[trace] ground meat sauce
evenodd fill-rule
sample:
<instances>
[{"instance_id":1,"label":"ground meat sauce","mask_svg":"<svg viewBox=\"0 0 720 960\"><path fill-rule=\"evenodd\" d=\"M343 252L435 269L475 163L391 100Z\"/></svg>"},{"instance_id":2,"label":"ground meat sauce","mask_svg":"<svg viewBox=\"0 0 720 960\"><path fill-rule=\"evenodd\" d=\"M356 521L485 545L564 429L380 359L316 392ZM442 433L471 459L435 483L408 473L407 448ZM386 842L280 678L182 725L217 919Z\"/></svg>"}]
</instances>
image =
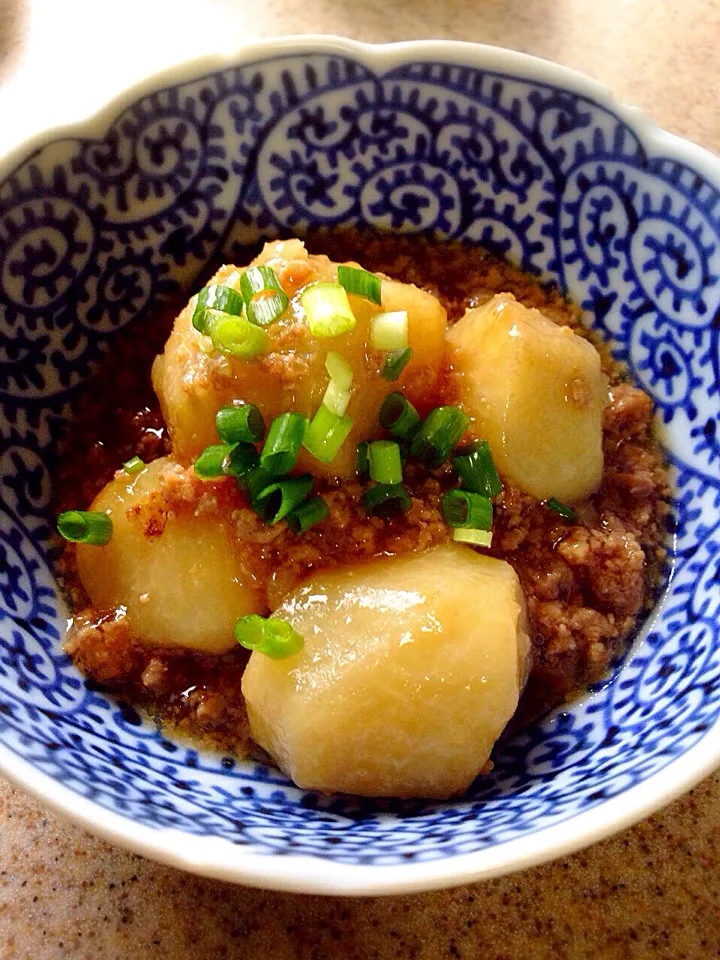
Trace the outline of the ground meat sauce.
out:
<instances>
[{"instance_id":1,"label":"ground meat sauce","mask_svg":"<svg viewBox=\"0 0 720 960\"><path fill-rule=\"evenodd\" d=\"M652 601L662 577L668 514L666 470L652 427L652 403L646 394L631 384L600 346L603 365L612 387L604 419L604 474L601 488L580 510L577 524L562 519L531 497L507 485L497 500L492 554L513 564L525 591L533 638L533 666L515 723L528 721L601 676ZM241 756L252 751L240 683L247 656L241 648L220 658L148 647L135 641L121 611L92 610L76 573L74 546L67 544L60 559L60 575L75 615L65 648L90 681L145 709L174 732ZM311 569L379 554L423 550L451 538L440 509L441 495L455 480L449 467L429 472L409 462L404 477L414 502L408 514L390 521L367 517L361 505L362 484L317 479L316 488L328 501L331 516L321 525L296 538L283 523L270 528L259 520L230 480L209 484L178 467L163 482L164 510L215 510L219 498L234 498L231 507L244 564L266 587L270 608ZM124 461L137 454L146 462L168 453L170 447L150 380L150 367L183 303L118 339L113 353L77 400L73 424L61 453L55 484L56 510L86 507ZM337 261L358 260L368 269L421 286L440 297L451 323L498 292L510 292L554 321L578 328L581 311L524 273L478 249L402 237L317 234L308 239L308 249ZM255 251L250 251L236 262L249 262Z\"/></svg>"}]
</instances>

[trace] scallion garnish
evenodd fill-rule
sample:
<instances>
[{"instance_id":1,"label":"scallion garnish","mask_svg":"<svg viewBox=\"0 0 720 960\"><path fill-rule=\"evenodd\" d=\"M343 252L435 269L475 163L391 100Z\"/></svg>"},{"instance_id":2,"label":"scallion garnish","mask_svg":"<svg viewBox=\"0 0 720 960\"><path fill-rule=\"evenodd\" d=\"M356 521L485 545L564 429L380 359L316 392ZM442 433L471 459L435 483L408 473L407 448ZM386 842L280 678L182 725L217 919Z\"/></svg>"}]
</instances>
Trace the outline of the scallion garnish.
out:
<instances>
[{"instance_id":1,"label":"scallion garnish","mask_svg":"<svg viewBox=\"0 0 720 960\"><path fill-rule=\"evenodd\" d=\"M392 485L401 484L403 477L401 455L399 445L393 441L380 441L370 442L368 449L369 473L371 479L379 483Z\"/></svg>"},{"instance_id":2,"label":"scallion garnish","mask_svg":"<svg viewBox=\"0 0 720 960\"><path fill-rule=\"evenodd\" d=\"M248 319L253 323L263 327L277 321L287 308L289 301L274 270L266 266L255 266L247 269L240 279L240 288L246 307Z\"/></svg>"},{"instance_id":3,"label":"scallion garnish","mask_svg":"<svg viewBox=\"0 0 720 960\"><path fill-rule=\"evenodd\" d=\"M142 459L138 456L135 456L123 463L123 468L126 473L131 474L138 473L144 469L146 465Z\"/></svg>"},{"instance_id":4,"label":"scallion garnish","mask_svg":"<svg viewBox=\"0 0 720 960\"><path fill-rule=\"evenodd\" d=\"M462 436L470 422L469 418L459 408L452 406L440 406L431 411L413 438L411 449L411 453L431 468L440 466L449 455Z\"/></svg>"},{"instance_id":5,"label":"scallion garnish","mask_svg":"<svg viewBox=\"0 0 720 960\"><path fill-rule=\"evenodd\" d=\"M492 498L500 493L502 489L502 484L492 457L488 441L480 440L458 451L452 462L458 474L464 489Z\"/></svg>"},{"instance_id":6,"label":"scallion garnish","mask_svg":"<svg viewBox=\"0 0 720 960\"><path fill-rule=\"evenodd\" d=\"M381 373L382 377L389 381L394 381L398 379L409 362L412 358L413 353L412 348L408 346L405 350L392 350L388 352Z\"/></svg>"},{"instance_id":7,"label":"scallion garnish","mask_svg":"<svg viewBox=\"0 0 720 960\"><path fill-rule=\"evenodd\" d=\"M259 442L263 439L265 431L265 423L261 411L253 404L238 403L231 406L221 408L217 413L215 420L217 433L221 440L227 443L254 443Z\"/></svg>"},{"instance_id":8,"label":"scallion garnish","mask_svg":"<svg viewBox=\"0 0 720 960\"><path fill-rule=\"evenodd\" d=\"M113 527L111 518L105 513L94 511L85 511L71 510L60 513L57 520L57 529L60 535L69 542L93 545L106 545L112 537Z\"/></svg>"},{"instance_id":9,"label":"scallion garnish","mask_svg":"<svg viewBox=\"0 0 720 960\"><path fill-rule=\"evenodd\" d=\"M378 350L403 350L408 347L408 316L407 311L396 311L385 313L380 313L374 316L371 321L371 345Z\"/></svg>"},{"instance_id":10,"label":"scallion garnish","mask_svg":"<svg viewBox=\"0 0 720 960\"><path fill-rule=\"evenodd\" d=\"M378 484L368 489L363 496L363 504L368 515L389 518L405 512L412 507L412 499L403 483L397 484Z\"/></svg>"},{"instance_id":11,"label":"scallion garnish","mask_svg":"<svg viewBox=\"0 0 720 960\"><path fill-rule=\"evenodd\" d=\"M351 430L353 421L347 414L341 417L331 411L323 404L318 409L307 429L303 441L303 445L315 458L324 463L331 463Z\"/></svg>"},{"instance_id":12,"label":"scallion garnish","mask_svg":"<svg viewBox=\"0 0 720 960\"><path fill-rule=\"evenodd\" d=\"M261 491L274 482L276 478L266 471L259 465L252 470L238 479L238 485L240 489L247 493L251 500L255 499Z\"/></svg>"},{"instance_id":13,"label":"scallion garnish","mask_svg":"<svg viewBox=\"0 0 720 960\"><path fill-rule=\"evenodd\" d=\"M251 322L245 317L208 309L205 332L210 337L215 348L225 354L244 359L250 359L267 349L269 338L267 332L261 327Z\"/></svg>"},{"instance_id":14,"label":"scallion garnish","mask_svg":"<svg viewBox=\"0 0 720 960\"><path fill-rule=\"evenodd\" d=\"M368 453L369 445L369 441L363 441L357 445L357 471L360 479L367 479L369 476L369 458Z\"/></svg>"},{"instance_id":15,"label":"scallion garnish","mask_svg":"<svg viewBox=\"0 0 720 960\"><path fill-rule=\"evenodd\" d=\"M352 368L340 353L333 351L329 351L326 358L325 366L331 380L335 381L340 389L350 390L353 379L353 373Z\"/></svg>"},{"instance_id":16,"label":"scallion garnish","mask_svg":"<svg viewBox=\"0 0 720 960\"><path fill-rule=\"evenodd\" d=\"M394 436L400 439L410 439L420 426L420 418L414 406L399 392L393 392L386 397L380 409L379 418L380 424Z\"/></svg>"},{"instance_id":17,"label":"scallion garnish","mask_svg":"<svg viewBox=\"0 0 720 960\"><path fill-rule=\"evenodd\" d=\"M294 534L299 535L327 518L329 514L329 508L325 500L321 497L317 496L301 504L289 513L286 518L287 525Z\"/></svg>"},{"instance_id":18,"label":"scallion garnish","mask_svg":"<svg viewBox=\"0 0 720 960\"><path fill-rule=\"evenodd\" d=\"M261 653L273 659L283 659L296 654L303 648L304 642L303 637L287 622L278 618L265 618L253 614L241 618L235 623L234 632L238 643L247 649Z\"/></svg>"},{"instance_id":19,"label":"scallion garnish","mask_svg":"<svg viewBox=\"0 0 720 960\"><path fill-rule=\"evenodd\" d=\"M243 477L257 467L258 463L259 457L256 447L251 443L244 442L233 445L226 456L223 461L223 472L227 475L236 477Z\"/></svg>"},{"instance_id":20,"label":"scallion garnish","mask_svg":"<svg viewBox=\"0 0 720 960\"><path fill-rule=\"evenodd\" d=\"M333 337L352 331L356 325L356 320L349 303L346 291L340 284L329 282L318 282L310 285L304 289L300 297L301 304L306 313L309 327L312 334L318 337L325 338Z\"/></svg>"},{"instance_id":21,"label":"scallion garnish","mask_svg":"<svg viewBox=\"0 0 720 960\"><path fill-rule=\"evenodd\" d=\"M337 381L331 379L323 398L323 405L327 407L331 412L340 417L345 415L351 396L350 390L343 389L338 385Z\"/></svg>"},{"instance_id":22,"label":"scallion garnish","mask_svg":"<svg viewBox=\"0 0 720 960\"><path fill-rule=\"evenodd\" d=\"M206 447L198 457L194 464L194 470L196 474L204 479L210 479L225 476L224 463L232 448L230 444L217 444Z\"/></svg>"},{"instance_id":23,"label":"scallion garnish","mask_svg":"<svg viewBox=\"0 0 720 960\"><path fill-rule=\"evenodd\" d=\"M493 509L491 501L483 495L461 490L451 490L442 497L442 510L445 521L453 528L466 527L487 530L492 529Z\"/></svg>"},{"instance_id":24,"label":"scallion garnish","mask_svg":"<svg viewBox=\"0 0 720 960\"><path fill-rule=\"evenodd\" d=\"M290 472L295 465L307 426L307 418L300 413L289 412L276 417L271 424L260 458L260 464L270 475L279 476Z\"/></svg>"},{"instance_id":25,"label":"scallion garnish","mask_svg":"<svg viewBox=\"0 0 720 960\"><path fill-rule=\"evenodd\" d=\"M492 544L492 531L472 528L456 528L453 532L453 540L478 546L485 547L490 547Z\"/></svg>"},{"instance_id":26,"label":"scallion garnish","mask_svg":"<svg viewBox=\"0 0 720 960\"><path fill-rule=\"evenodd\" d=\"M272 483L263 489L253 500L253 507L256 511L268 524L273 525L283 519L292 511L306 500L312 488L313 478L309 473L304 475L286 478Z\"/></svg>"},{"instance_id":27,"label":"scallion garnish","mask_svg":"<svg viewBox=\"0 0 720 960\"><path fill-rule=\"evenodd\" d=\"M213 284L204 288L199 292L192 320L192 326L201 333L207 333L208 310L213 310L235 316L242 316L244 305L243 296L229 286Z\"/></svg>"},{"instance_id":28,"label":"scallion garnish","mask_svg":"<svg viewBox=\"0 0 720 960\"><path fill-rule=\"evenodd\" d=\"M275 322L280 318L287 308L289 302L287 296L282 292L276 292L270 295L262 295L253 302L248 305L248 318L254 323L262 327L267 326Z\"/></svg>"},{"instance_id":29,"label":"scallion garnish","mask_svg":"<svg viewBox=\"0 0 720 960\"><path fill-rule=\"evenodd\" d=\"M577 512L571 507L554 497L551 497L543 501L543 505L560 516L572 522L576 521L579 518Z\"/></svg>"},{"instance_id":30,"label":"scallion garnish","mask_svg":"<svg viewBox=\"0 0 720 960\"><path fill-rule=\"evenodd\" d=\"M378 305L382 304L382 286L380 278L365 270L343 265L337 267L337 276L338 282L347 292L368 300Z\"/></svg>"},{"instance_id":31,"label":"scallion garnish","mask_svg":"<svg viewBox=\"0 0 720 960\"><path fill-rule=\"evenodd\" d=\"M351 367L339 353L331 351L327 354L325 365L331 379L323 398L323 405L338 417L344 417L351 397L350 387L353 379L353 372Z\"/></svg>"},{"instance_id":32,"label":"scallion garnish","mask_svg":"<svg viewBox=\"0 0 720 960\"><path fill-rule=\"evenodd\" d=\"M234 627L235 636L238 643L247 649L253 650L257 650L263 645L264 629L267 618L254 614L249 614L237 620Z\"/></svg>"}]
</instances>

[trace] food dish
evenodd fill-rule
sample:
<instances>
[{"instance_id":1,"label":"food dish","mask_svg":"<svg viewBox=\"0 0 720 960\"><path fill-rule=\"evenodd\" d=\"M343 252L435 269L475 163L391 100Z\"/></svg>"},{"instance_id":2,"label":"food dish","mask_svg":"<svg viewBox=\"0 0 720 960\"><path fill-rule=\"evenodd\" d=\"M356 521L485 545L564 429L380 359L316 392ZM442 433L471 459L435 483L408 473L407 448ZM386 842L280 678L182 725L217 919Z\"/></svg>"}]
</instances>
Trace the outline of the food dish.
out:
<instances>
[{"instance_id":1,"label":"food dish","mask_svg":"<svg viewBox=\"0 0 720 960\"><path fill-rule=\"evenodd\" d=\"M2 276L2 323L14 345L4 372L2 544L6 560L2 632L2 769L30 790L112 840L186 869L260 885L319 892L400 892L488 877L576 849L643 816L709 772L718 761L716 464L715 439L718 278L718 160L654 128L639 112L618 105L600 86L572 72L506 51L440 43L373 48L335 39L298 38L248 48L233 62L198 62L133 89L101 115L75 129L53 132L4 162L0 214L7 251ZM554 277L577 301L658 404L672 468L678 562L654 618L610 682L507 743L490 778L463 803L395 805L332 800L295 790L261 766L216 762L198 751L175 747L104 696L83 686L79 674L58 650L63 614L48 563L49 454L68 397L120 328L142 314L147 301L201 285L200 271L254 238L254 225L291 234L309 226L366 224L382 229L425 229L491 247L532 272ZM56 270L28 258L44 241L57 251ZM176 148L171 156L148 149L171 130ZM325 177L323 202L305 190ZM300 116L318 117L323 123L298 126ZM282 159L296 151L295 171Z\"/></svg>"},{"instance_id":2,"label":"food dish","mask_svg":"<svg viewBox=\"0 0 720 960\"><path fill-rule=\"evenodd\" d=\"M667 481L662 454L652 431L652 400L586 338L577 309L523 273L483 251L410 238L330 233L305 243L297 239L268 242L248 267L223 266L174 318L154 318L132 333L80 394L56 482L67 544L59 570L76 616L66 649L80 669L108 691L145 706L170 728L245 758L262 747L300 787L367 795L446 797L462 793L489 763L492 745L517 710L526 723L600 678L656 595L666 555ZM143 330L163 329L172 326L156 358ZM317 301L337 311L317 329ZM287 626L288 645L264 634ZM106 454L93 464L82 452L100 449ZM77 500L78 486L91 491L92 503ZM369 256L373 272L349 258ZM123 380L123 398L107 386ZM75 523L88 521L78 544ZM260 322L254 322L256 304L266 307ZM231 313L210 308L220 300Z\"/></svg>"}]
</instances>

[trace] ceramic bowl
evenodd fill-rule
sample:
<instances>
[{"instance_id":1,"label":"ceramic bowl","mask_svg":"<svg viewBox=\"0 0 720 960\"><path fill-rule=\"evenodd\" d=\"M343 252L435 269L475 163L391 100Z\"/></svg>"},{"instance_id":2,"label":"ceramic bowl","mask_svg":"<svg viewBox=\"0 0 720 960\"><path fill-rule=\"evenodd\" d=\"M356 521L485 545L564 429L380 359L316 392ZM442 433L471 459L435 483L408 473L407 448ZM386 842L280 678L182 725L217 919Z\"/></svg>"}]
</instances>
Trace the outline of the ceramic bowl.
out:
<instances>
[{"instance_id":1,"label":"ceramic bowl","mask_svg":"<svg viewBox=\"0 0 720 960\"><path fill-rule=\"evenodd\" d=\"M187 870L258 886L323 893L387 893L441 887L508 872L576 849L629 825L687 789L720 762L720 586L720 442L717 435L720 296L720 160L660 130L635 109L621 106L599 84L559 66L500 49L441 42L372 47L334 38L280 39L245 48L229 61L196 61L149 79L76 127L51 132L0 163L0 584L0 766L8 776L58 810L118 844ZM196 287L208 264L233 260L237 247L260 236L288 236L319 225L367 225L388 231L421 231L485 246L570 293L656 404L675 491L674 567L667 589L634 645L608 678L570 706L553 713L497 750L495 770L456 802L375 802L300 791L275 769L207 753L171 741L122 706L88 687L60 648L66 613L53 578L48 507L53 451L73 394L122 327L141 322L150 304Z\"/></svg>"}]
</instances>

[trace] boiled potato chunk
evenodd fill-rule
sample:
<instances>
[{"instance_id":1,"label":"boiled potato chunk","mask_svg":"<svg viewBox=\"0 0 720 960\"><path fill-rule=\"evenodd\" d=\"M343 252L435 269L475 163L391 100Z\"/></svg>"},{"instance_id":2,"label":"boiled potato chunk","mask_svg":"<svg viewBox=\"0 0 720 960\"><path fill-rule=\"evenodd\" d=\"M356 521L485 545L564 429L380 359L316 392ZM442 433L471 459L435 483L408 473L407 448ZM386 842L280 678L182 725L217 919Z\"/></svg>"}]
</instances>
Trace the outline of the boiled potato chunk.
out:
<instances>
[{"instance_id":1,"label":"boiled potato chunk","mask_svg":"<svg viewBox=\"0 0 720 960\"><path fill-rule=\"evenodd\" d=\"M285 660L274 660L253 652L242 683L253 737L300 787L373 796L445 798L465 790L485 765L494 743L515 711L526 674L529 646L522 593L514 570L506 563L453 543L420 555L378 558L356 565L315 573L286 597L274 615L287 620L305 637L304 650Z\"/></svg>"},{"instance_id":2,"label":"boiled potato chunk","mask_svg":"<svg viewBox=\"0 0 720 960\"><path fill-rule=\"evenodd\" d=\"M577 502L596 491L600 483L603 465L601 420L607 397L607 380L601 371L600 356L593 346L568 328L556 325L535 309L527 309L510 294L498 294L481 307L470 309L448 334L452 362L464 408L473 419L473 431L477 437L487 439L499 470L521 489L541 499L553 496L565 502Z\"/></svg>"},{"instance_id":3,"label":"boiled potato chunk","mask_svg":"<svg viewBox=\"0 0 720 960\"><path fill-rule=\"evenodd\" d=\"M123 606L134 636L153 645L181 647L212 654L222 653L237 646L233 633L234 621L248 613L263 612L255 587L236 561L228 522L219 512L196 515L193 503L183 509L171 501L171 488L178 479L179 468L164 459L154 461L138 475L117 474L96 498L90 509L106 512L113 520L113 536L106 546L77 545L77 560L80 577L96 609L115 609Z\"/></svg>"},{"instance_id":4,"label":"boiled potato chunk","mask_svg":"<svg viewBox=\"0 0 720 960\"><path fill-rule=\"evenodd\" d=\"M392 389L401 389L423 413L433 405L433 393L444 361L446 312L435 297L412 285L383 280L382 308L356 296L349 297L358 324L351 333L323 339L311 335L299 299L303 287L314 281L336 279L337 266L324 256L310 256L300 240L268 243L254 263L272 266L292 303L282 318L267 328L271 341L267 352L250 360L229 357L213 349L209 338L198 333L191 323L196 298L179 314L163 354L154 361L153 382L167 423L175 456L184 463L194 459L206 446L217 441L214 424L215 412L235 399L258 404L267 421L290 409L312 416L321 403L329 380L324 364L329 351L340 352L352 368L354 378L348 412L355 424L332 465L321 464L303 450L299 466L318 474L350 477L355 467L357 442L378 434L377 416L383 399ZM370 320L379 311L408 310L409 340L414 356L396 383L390 384L380 376L384 356L370 347ZM241 268L223 266L211 281L239 288Z\"/></svg>"}]
</instances>

